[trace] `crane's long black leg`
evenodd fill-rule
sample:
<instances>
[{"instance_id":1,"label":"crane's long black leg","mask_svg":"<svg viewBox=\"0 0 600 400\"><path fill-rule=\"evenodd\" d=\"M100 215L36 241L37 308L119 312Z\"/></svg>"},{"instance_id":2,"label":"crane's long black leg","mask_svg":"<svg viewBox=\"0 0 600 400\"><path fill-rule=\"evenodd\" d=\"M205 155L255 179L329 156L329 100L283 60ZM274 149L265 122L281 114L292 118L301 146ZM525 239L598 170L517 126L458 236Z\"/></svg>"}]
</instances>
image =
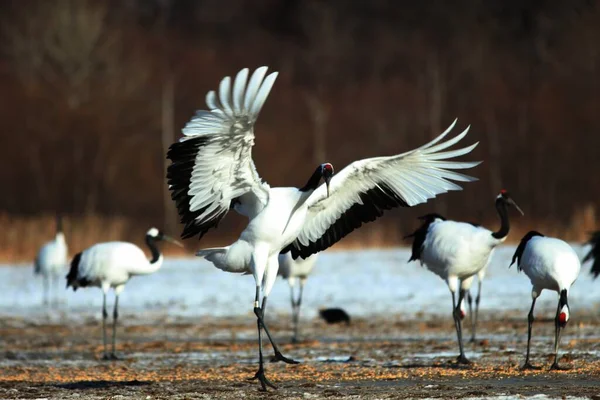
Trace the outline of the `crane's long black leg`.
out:
<instances>
[{"instance_id":1,"label":"crane's long black leg","mask_svg":"<svg viewBox=\"0 0 600 400\"><path fill-rule=\"evenodd\" d=\"M44 295L44 305L47 306L49 305L49 278L47 275L43 275Z\"/></svg>"},{"instance_id":2,"label":"crane's long black leg","mask_svg":"<svg viewBox=\"0 0 600 400\"><path fill-rule=\"evenodd\" d=\"M459 294L458 303L456 304L454 300L454 293L452 293L453 303L454 308L453 313L457 334L459 344L460 354L457 358L457 362L460 364L469 364L472 362L467 359L464 353L462 338L461 315L460 309L460 305L464 297L465 290L459 288Z\"/></svg>"},{"instance_id":3,"label":"crane's long black leg","mask_svg":"<svg viewBox=\"0 0 600 400\"><path fill-rule=\"evenodd\" d=\"M474 317L472 304L473 302L473 297L470 292L470 290L466 292L466 296L468 304L469 310L469 317L471 328L472 337L471 338L471 342L475 342L474 327Z\"/></svg>"},{"instance_id":4,"label":"crane's long black leg","mask_svg":"<svg viewBox=\"0 0 600 400\"><path fill-rule=\"evenodd\" d=\"M116 332L118 316L118 305L119 295L115 295L115 302L113 312L113 322L112 343L112 352L109 357L113 360L117 360L118 358L116 354Z\"/></svg>"},{"instance_id":5,"label":"crane's long black leg","mask_svg":"<svg viewBox=\"0 0 600 400\"><path fill-rule=\"evenodd\" d=\"M297 315L298 311L297 302L294 296L294 286L290 286L290 294L292 310L292 324L293 332L292 343L297 343L297 331L296 327L297 319Z\"/></svg>"},{"instance_id":6,"label":"crane's long black leg","mask_svg":"<svg viewBox=\"0 0 600 400\"><path fill-rule=\"evenodd\" d=\"M262 331L263 325L261 321L261 317L258 315L261 313L261 309L258 307L254 307L254 311L257 316L258 343L259 347L259 369L251 380L258 379L261 385L263 391L266 391L266 387L269 386L275 389L277 387L273 384L266 378L264 368L264 362L262 348ZM255 305L259 304L260 288L258 285L256 289Z\"/></svg>"},{"instance_id":7,"label":"crane's long black leg","mask_svg":"<svg viewBox=\"0 0 600 400\"><path fill-rule=\"evenodd\" d=\"M526 369L540 369L539 367L533 366L530 362L530 345L532 332L532 328L534 320L534 309L537 298L534 298L532 302L531 308L528 317L528 334L527 347L526 358L525 363L521 369L525 370Z\"/></svg>"},{"instance_id":8,"label":"crane's long black leg","mask_svg":"<svg viewBox=\"0 0 600 400\"><path fill-rule=\"evenodd\" d=\"M561 308L561 302L559 302L555 319L555 356L554 361L549 370L565 370L569 368L559 366L558 361L559 357L558 355L560 339L562 331L562 328L560 324L559 316Z\"/></svg>"},{"instance_id":9,"label":"crane's long black leg","mask_svg":"<svg viewBox=\"0 0 600 400\"><path fill-rule=\"evenodd\" d=\"M267 297L263 297L262 308L255 308L254 311L262 325L263 329L264 329L271 344L275 353L274 357L274 361L282 361L289 364L298 364L299 362L288 358L282 355L276 343L273 339L269 331L267 326L264 321L264 314L266 307Z\"/></svg>"},{"instance_id":10,"label":"crane's long black leg","mask_svg":"<svg viewBox=\"0 0 600 400\"><path fill-rule=\"evenodd\" d=\"M293 340L292 338L293 343L297 343L298 341L299 318L300 314L300 309L302 301L303 289L303 284L300 282L299 294L298 299L295 304L294 317L294 333Z\"/></svg>"},{"instance_id":11,"label":"crane's long black leg","mask_svg":"<svg viewBox=\"0 0 600 400\"><path fill-rule=\"evenodd\" d=\"M52 277L51 285L51 303L54 304L54 307L59 307L59 300L60 290L59 292L60 284L60 277L57 275Z\"/></svg>"},{"instance_id":12,"label":"crane's long black leg","mask_svg":"<svg viewBox=\"0 0 600 400\"><path fill-rule=\"evenodd\" d=\"M106 293L103 292L103 305L102 316L103 318L102 322L103 334L103 338L104 352L103 359L107 360L110 359L108 352L107 338L106 331L106 320L108 316L108 314L106 308Z\"/></svg>"},{"instance_id":13,"label":"crane's long black leg","mask_svg":"<svg viewBox=\"0 0 600 400\"><path fill-rule=\"evenodd\" d=\"M476 337L476 331L478 319L479 306L480 302L482 283L481 279L479 279L478 282L478 289L477 296L475 300L475 308L474 321L472 324L472 336L471 341L475 343Z\"/></svg>"}]
</instances>

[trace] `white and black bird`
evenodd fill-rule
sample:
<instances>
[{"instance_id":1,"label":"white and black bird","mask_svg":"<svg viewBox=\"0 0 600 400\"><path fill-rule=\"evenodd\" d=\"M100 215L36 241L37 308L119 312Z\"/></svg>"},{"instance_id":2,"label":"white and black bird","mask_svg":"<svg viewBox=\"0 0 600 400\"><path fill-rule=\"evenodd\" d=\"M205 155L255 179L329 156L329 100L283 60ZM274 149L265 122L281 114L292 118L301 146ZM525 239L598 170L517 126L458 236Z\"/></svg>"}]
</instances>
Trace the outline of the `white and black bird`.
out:
<instances>
[{"instance_id":1,"label":"white and black bird","mask_svg":"<svg viewBox=\"0 0 600 400\"><path fill-rule=\"evenodd\" d=\"M287 281L290 288L290 294L292 310L293 333L292 342L297 344L298 340L298 329L301 303L302 303L303 290L307 279L315 266L318 255L314 254L304 259L300 257L295 260L292 256L290 251L279 255L279 269L278 274ZM299 287L298 294L296 297L294 291L297 283Z\"/></svg>"},{"instance_id":2,"label":"white and black bird","mask_svg":"<svg viewBox=\"0 0 600 400\"><path fill-rule=\"evenodd\" d=\"M453 171L475 167L479 162L461 162L448 160L469 153L478 143L460 149L444 151L465 137L468 129L450 140L441 142L455 124L434 140L419 148L399 155L366 159L353 162L334 176L333 166L327 162L319 165L303 187L271 187L259 178L251 154L254 143L254 124L277 76L276 72L266 75L267 67L260 67L249 76L248 68L241 70L233 80L228 76L221 81L218 93L212 90L205 96L209 111L198 111L183 130L184 137L170 147L167 157L172 161L167 173L168 183L184 227L182 237L201 236L216 225L232 208L249 219L249 223L235 243L225 247L202 250L198 252L218 268L231 272L247 272L253 274L256 284L254 307L259 333L259 368L255 376L260 382L263 389L273 385L266 379L263 366L261 328L263 328L274 348L276 359L290 363L296 362L281 355L263 319L267 299L277 275L279 253L291 251L294 258L304 258L329 247L360 226L381 216L385 210L400 206L414 206L447 191L462 189L452 181L469 182L475 179Z\"/></svg>"},{"instance_id":3,"label":"white and black bird","mask_svg":"<svg viewBox=\"0 0 600 400\"><path fill-rule=\"evenodd\" d=\"M127 282L134 276L148 275L157 271L163 265L163 256L157 246L157 242L164 240L182 246L180 243L164 234L156 228L152 228L147 231L145 238L146 243L152 254L152 259L148 260L143 250L133 243L116 241L112 242L98 243L75 255L71 263L71 267L67 277L67 289L70 285L74 291L81 287L100 287L103 293L103 304L102 309L103 327L104 359L117 359L115 352L116 330L118 315L118 304L119 296L124 289ZM106 297L111 287L114 291L115 297L113 313L112 351L108 354L106 328L106 320L108 316L106 305Z\"/></svg>"},{"instance_id":4,"label":"white and black bird","mask_svg":"<svg viewBox=\"0 0 600 400\"><path fill-rule=\"evenodd\" d=\"M592 261L592 265L590 271L594 275L594 279L600 275L600 230L595 232L591 233L588 243L591 247L590 250L583 260L584 263L588 261Z\"/></svg>"},{"instance_id":5,"label":"white and black bird","mask_svg":"<svg viewBox=\"0 0 600 400\"><path fill-rule=\"evenodd\" d=\"M34 261L34 275L42 275L44 290L44 304L51 304L51 292L55 291L58 287L59 280L66 269L68 262L68 249L62 225L62 216L56 215L56 233L54 239L44 244L39 250Z\"/></svg>"},{"instance_id":6,"label":"white and black bird","mask_svg":"<svg viewBox=\"0 0 600 400\"><path fill-rule=\"evenodd\" d=\"M511 206L523 213L506 191L502 190L495 200L495 206L500 218L501 225L498 231L494 232L480 226L469 223L447 220L439 214L429 214L419 218L424 221L422 226L406 238L413 237L412 252L409 262L418 260L430 270L446 281L452 296L453 316L458 339L460 354L457 359L458 363L471 363L464 354L461 321L464 316L464 312L461 308L465 293L469 290L475 275L487 265L495 247L504 241L509 234L510 226L507 207ZM459 293L457 302L454 294Z\"/></svg>"},{"instance_id":7,"label":"white and black bird","mask_svg":"<svg viewBox=\"0 0 600 400\"><path fill-rule=\"evenodd\" d=\"M570 318L570 309L568 303L568 294L571 286L578 277L580 270L580 261L575 251L565 242L557 238L547 237L536 231L529 231L521 240L512 259L511 266L517 261L518 270L524 272L529 278L533 286L532 291L532 304L528 316L528 334L526 360L523 369L538 369L530 363L530 346L535 304L538 297L544 289L556 291L559 297L555 320L555 357L550 369L562 369L558 364L558 351L561 333L562 329L566 326Z\"/></svg>"}]
</instances>

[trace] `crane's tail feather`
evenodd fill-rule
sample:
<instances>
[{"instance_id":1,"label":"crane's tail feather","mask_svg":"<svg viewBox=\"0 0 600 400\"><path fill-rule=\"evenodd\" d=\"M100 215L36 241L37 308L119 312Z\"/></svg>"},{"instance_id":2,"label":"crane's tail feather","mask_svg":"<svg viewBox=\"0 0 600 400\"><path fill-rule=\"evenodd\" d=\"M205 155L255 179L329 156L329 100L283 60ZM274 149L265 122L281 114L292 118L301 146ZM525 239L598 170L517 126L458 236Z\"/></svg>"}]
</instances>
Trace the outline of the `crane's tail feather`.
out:
<instances>
[{"instance_id":1,"label":"crane's tail feather","mask_svg":"<svg viewBox=\"0 0 600 400\"><path fill-rule=\"evenodd\" d=\"M75 255L71 263L70 269L66 277L67 282L66 287L67 289L69 286L73 287L73 290L76 291L78 286L79 286L78 282L79 264L81 260L82 253L80 252Z\"/></svg>"},{"instance_id":2,"label":"crane's tail feather","mask_svg":"<svg viewBox=\"0 0 600 400\"><path fill-rule=\"evenodd\" d=\"M225 247L219 247L203 249L196 252L196 256L202 257L213 264L217 268L227 272L240 273L248 272L248 266L246 262L239 262L233 257L228 257L231 246L227 246Z\"/></svg>"},{"instance_id":3,"label":"crane's tail feather","mask_svg":"<svg viewBox=\"0 0 600 400\"><path fill-rule=\"evenodd\" d=\"M596 279L600 273L600 231L595 232L591 233L588 243L592 246L588 254L584 257L583 262L588 262L586 261L594 260L590 271Z\"/></svg>"}]
</instances>

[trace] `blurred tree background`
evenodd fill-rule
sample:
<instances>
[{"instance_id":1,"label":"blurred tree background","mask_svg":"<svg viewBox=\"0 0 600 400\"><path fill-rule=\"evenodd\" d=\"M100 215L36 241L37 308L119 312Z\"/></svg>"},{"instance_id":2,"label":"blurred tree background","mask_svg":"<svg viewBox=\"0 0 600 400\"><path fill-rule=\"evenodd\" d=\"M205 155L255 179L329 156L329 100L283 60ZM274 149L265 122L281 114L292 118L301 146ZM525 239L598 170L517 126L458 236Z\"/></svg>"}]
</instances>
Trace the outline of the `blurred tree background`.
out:
<instances>
[{"instance_id":1,"label":"blurred tree background","mask_svg":"<svg viewBox=\"0 0 600 400\"><path fill-rule=\"evenodd\" d=\"M339 170L352 160L410 150L440 133L458 116L458 129L472 126L467 142L481 141L471 158L485 162L470 172L481 180L412 210L396 210L341 241L348 246L403 245L402 236L417 226L416 216L435 210L447 216L485 223L493 228L497 224L493 200L500 188L507 188L526 213L526 218L514 218L517 228L511 239L532 228L580 241L595 226L600 187L596 185L600 120L600 6L595 1L485 0L435 1L363 0L0 0L0 183L0 257L13 260L31 258L39 245L53 234L53 213L64 214L72 253L96 241L114 239L140 241L147 227L155 225L177 234L180 230L173 205L166 194L165 152L196 109L205 108L204 97L225 75L234 75L240 68L266 65L281 72L258 122L254 155L259 172L270 185L302 185L319 162L330 161ZM237 237L244 221L232 215L200 243L189 241L190 248L224 243Z\"/></svg>"}]
</instances>

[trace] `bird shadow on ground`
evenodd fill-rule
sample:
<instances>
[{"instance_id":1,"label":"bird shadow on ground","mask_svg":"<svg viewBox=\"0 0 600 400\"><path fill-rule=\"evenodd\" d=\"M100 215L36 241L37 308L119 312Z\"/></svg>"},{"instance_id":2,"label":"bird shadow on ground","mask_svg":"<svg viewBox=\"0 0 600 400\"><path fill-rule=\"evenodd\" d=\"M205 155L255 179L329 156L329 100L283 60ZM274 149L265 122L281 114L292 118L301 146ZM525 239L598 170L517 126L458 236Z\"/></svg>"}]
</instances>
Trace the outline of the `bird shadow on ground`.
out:
<instances>
[{"instance_id":1,"label":"bird shadow on ground","mask_svg":"<svg viewBox=\"0 0 600 400\"><path fill-rule=\"evenodd\" d=\"M135 380L127 381L111 381L102 380L98 381L82 381L70 383L60 384L53 385L56 386L54 387L70 390L100 389L105 388L124 387L128 387L143 386L148 385L152 382Z\"/></svg>"}]
</instances>

